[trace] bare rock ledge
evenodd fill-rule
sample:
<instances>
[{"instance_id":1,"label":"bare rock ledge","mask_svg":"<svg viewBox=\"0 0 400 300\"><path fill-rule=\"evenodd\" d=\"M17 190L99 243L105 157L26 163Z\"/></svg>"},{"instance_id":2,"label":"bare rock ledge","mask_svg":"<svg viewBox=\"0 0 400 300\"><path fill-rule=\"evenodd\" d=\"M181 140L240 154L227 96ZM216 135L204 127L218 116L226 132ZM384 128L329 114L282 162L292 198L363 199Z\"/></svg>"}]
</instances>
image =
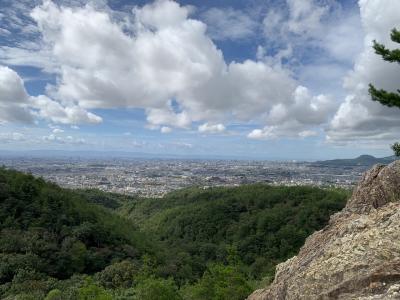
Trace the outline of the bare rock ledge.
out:
<instances>
[{"instance_id":1,"label":"bare rock ledge","mask_svg":"<svg viewBox=\"0 0 400 300\"><path fill-rule=\"evenodd\" d=\"M365 174L344 209L331 217L328 225L323 229L309 236L298 255L277 266L277 272L273 283L265 289L256 290L247 300L257 300L344 299L357 299L361 300L374 299L400 299L400 160L387 166L377 165Z\"/></svg>"}]
</instances>

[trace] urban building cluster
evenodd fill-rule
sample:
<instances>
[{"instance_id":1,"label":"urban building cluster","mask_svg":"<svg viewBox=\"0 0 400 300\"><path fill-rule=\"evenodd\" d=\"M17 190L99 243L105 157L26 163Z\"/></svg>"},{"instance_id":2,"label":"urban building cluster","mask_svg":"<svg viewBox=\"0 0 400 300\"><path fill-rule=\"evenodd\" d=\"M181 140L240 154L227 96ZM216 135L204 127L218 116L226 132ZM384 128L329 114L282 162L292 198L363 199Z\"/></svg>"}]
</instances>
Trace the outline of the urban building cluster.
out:
<instances>
[{"instance_id":1,"label":"urban building cluster","mask_svg":"<svg viewBox=\"0 0 400 300\"><path fill-rule=\"evenodd\" d=\"M112 159L44 158L9 157L0 159L0 165L33 174L68 188L96 188L104 191L149 197L161 197L171 191L192 186L197 186L205 188L216 186L233 186L256 183L267 183L273 185L297 185L330 186L346 188L353 187L367 167L363 166L344 167L302 162L251 161L233 160L190 160L168 159Z\"/></svg>"}]
</instances>

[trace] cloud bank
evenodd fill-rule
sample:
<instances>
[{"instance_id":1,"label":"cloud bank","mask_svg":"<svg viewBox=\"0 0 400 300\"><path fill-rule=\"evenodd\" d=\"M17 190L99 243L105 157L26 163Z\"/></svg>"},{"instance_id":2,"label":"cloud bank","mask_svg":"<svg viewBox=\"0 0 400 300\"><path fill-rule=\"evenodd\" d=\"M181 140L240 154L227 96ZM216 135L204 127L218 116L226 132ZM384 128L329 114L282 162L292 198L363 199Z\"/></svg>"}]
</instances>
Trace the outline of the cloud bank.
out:
<instances>
[{"instance_id":1,"label":"cloud bank","mask_svg":"<svg viewBox=\"0 0 400 300\"><path fill-rule=\"evenodd\" d=\"M117 108L140 108L145 110L149 127L165 127L190 128L194 122L222 124L234 121L253 122L267 126L274 126L278 123L283 123L287 130L275 133L295 135L315 125L325 123L334 108L328 96L313 96L309 90L299 98L298 91L303 89L289 70L279 63L273 63L266 60L250 60L226 63L223 54L208 35L206 23L191 18L191 9L169 0L160 0L142 7L137 7L121 21L109 8L100 9L90 4L72 7L61 6L46 0L32 11L31 15L42 37L40 50L31 56L50 55L51 69L57 76L57 84L48 88L48 95L33 99L34 106L39 110L38 116L59 123L98 123L102 119L86 110ZM230 14L233 19L239 19L245 22L250 21L232 10ZM207 17L214 18L218 11L209 11ZM302 30L299 24L290 26L295 30ZM289 122L293 122L294 115L296 126L285 126ZM244 37L248 32L230 34ZM244 28L248 31L254 24ZM304 14L301 9L296 14Z\"/></svg>"},{"instance_id":2,"label":"cloud bank","mask_svg":"<svg viewBox=\"0 0 400 300\"><path fill-rule=\"evenodd\" d=\"M76 105L64 106L58 102L54 101L43 95L36 97L29 96L26 91L24 86L24 82L16 72L9 68L4 66L0 66L0 122L13 122L32 123L36 117L55 123L71 124L88 123L98 123L102 121L101 118L91 113Z\"/></svg>"},{"instance_id":3,"label":"cloud bank","mask_svg":"<svg viewBox=\"0 0 400 300\"><path fill-rule=\"evenodd\" d=\"M361 141L391 140L399 137L398 110L385 107L371 101L366 88L371 81L377 86L392 91L400 87L397 65L384 62L372 52L371 43L374 38L390 47L396 46L389 40L389 30L400 24L400 2L396 0L385 0L385 6L379 0L360 0L359 4L363 34L358 30L359 14L345 14L337 1L286 0L284 5L269 8L260 24L243 12L229 8L222 17L221 9L212 8L201 15L203 21L193 18L193 7L183 6L172 0L159 0L124 13L113 10L103 3L88 4L84 1L72 1L73 5L61 4L45 0L29 12L30 21L17 27L27 26L38 42L26 41L20 45L0 46L0 63L38 67L56 77L55 83L48 85L44 95L28 96L22 78L9 67L0 66L0 122L34 122L38 120L62 124L100 123L103 119L95 113L99 109L134 108L142 109L146 115L147 127L169 133L173 128L190 129L195 125L201 134L223 133L231 123L255 125L256 129L246 133L251 139L306 138L325 133L328 141L337 144L346 144ZM264 33L264 44L258 47L256 59L226 62L222 51L217 46L217 41L249 39L256 30ZM345 96L342 100L328 91L316 92L298 78L305 74L336 81L344 80ZM317 61L304 65L309 59L307 50L318 49L314 54ZM342 79L343 65L353 65L352 70ZM359 54L358 38L364 34L364 41ZM3 29L0 34L9 36Z\"/></svg>"}]
</instances>

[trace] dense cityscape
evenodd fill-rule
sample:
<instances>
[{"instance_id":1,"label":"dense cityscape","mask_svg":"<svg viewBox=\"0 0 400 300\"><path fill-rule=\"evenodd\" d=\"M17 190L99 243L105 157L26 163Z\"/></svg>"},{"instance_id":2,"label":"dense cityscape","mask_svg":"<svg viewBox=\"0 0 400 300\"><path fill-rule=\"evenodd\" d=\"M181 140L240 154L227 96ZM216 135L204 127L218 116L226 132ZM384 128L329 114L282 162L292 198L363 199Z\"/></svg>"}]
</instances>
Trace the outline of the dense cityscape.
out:
<instances>
[{"instance_id":1,"label":"dense cityscape","mask_svg":"<svg viewBox=\"0 0 400 300\"><path fill-rule=\"evenodd\" d=\"M0 161L0 165L30 173L56 183L63 187L70 188L95 188L105 191L147 197L161 197L171 191L191 186L209 187L216 186L234 186L253 183L267 183L273 185L297 185L330 186L350 188L357 182L362 174L369 167L363 166L342 166L303 162L248 161L234 160L191 160L169 159L138 159L118 158L108 159L100 158L96 159L82 158L52 158L2 157Z\"/></svg>"}]
</instances>

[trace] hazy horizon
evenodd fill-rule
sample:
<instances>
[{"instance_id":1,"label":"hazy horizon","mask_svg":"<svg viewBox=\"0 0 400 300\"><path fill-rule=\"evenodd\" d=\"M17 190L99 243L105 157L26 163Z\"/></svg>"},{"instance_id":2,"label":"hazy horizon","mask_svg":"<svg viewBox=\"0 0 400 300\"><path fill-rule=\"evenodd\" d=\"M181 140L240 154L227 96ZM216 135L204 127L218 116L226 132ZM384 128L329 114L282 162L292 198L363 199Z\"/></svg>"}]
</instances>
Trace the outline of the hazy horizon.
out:
<instances>
[{"instance_id":1,"label":"hazy horizon","mask_svg":"<svg viewBox=\"0 0 400 300\"><path fill-rule=\"evenodd\" d=\"M288 161L311 162L328 160L343 159L355 159L361 156L371 156L377 158L383 158L390 157L393 155L383 156L376 156L366 153L351 157L344 156L334 157L323 157L319 158L313 157L308 159L304 158L269 157L239 156L220 155L210 154L181 154L154 152L155 153L147 152L121 151L115 151L99 150L95 151L85 150L55 150L37 149L35 150L13 150L15 151L0 150L0 159L10 157L16 158L18 157L22 158L61 159L75 158L90 159L98 159L102 160L113 159L126 159L141 160L152 159L169 160L215 160L262 161L272 161L281 162Z\"/></svg>"}]
</instances>

